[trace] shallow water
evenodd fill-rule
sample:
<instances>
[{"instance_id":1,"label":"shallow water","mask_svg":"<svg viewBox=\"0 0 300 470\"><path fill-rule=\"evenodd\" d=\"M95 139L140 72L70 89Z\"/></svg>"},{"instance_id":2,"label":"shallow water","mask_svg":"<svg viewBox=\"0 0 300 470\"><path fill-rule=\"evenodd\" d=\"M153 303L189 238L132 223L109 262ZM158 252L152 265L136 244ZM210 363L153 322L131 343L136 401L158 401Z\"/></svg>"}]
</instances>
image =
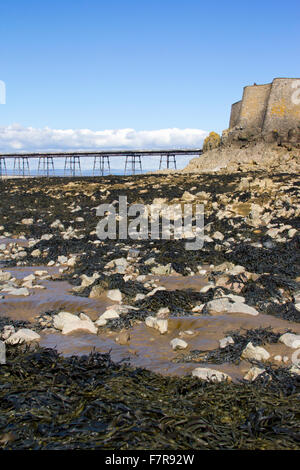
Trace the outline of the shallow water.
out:
<instances>
[{"instance_id":1,"label":"shallow water","mask_svg":"<svg viewBox=\"0 0 300 470\"><path fill-rule=\"evenodd\" d=\"M42 332L40 346L54 348L64 355L81 355L88 354L93 350L105 353L110 352L113 360L118 362L124 360L136 367L142 367L166 375L187 375L197 367L197 363L173 363L172 360L177 356L195 349L206 350L212 350L219 347L219 339L223 338L231 330L245 329L271 326L275 332L285 332L288 328L300 334L300 325L267 315L252 316L243 314L227 314L207 315L195 314L191 313L190 317L169 318L169 332L164 335L153 329L146 327L144 322L137 323L130 331L130 340L128 345L120 345L116 341L119 332L105 332L95 335L79 332L69 335L63 335L59 333ZM68 282L59 280L45 280L37 282L47 289L30 289L30 297L20 297L5 295L5 299L0 300L0 315L22 320L35 321L35 317L44 312L54 310L76 313L84 312L89 315L92 320L96 320L113 302L104 295L100 298L88 298L76 296L71 293L72 286ZM153 276L157 283L164 286L168 289L183 289L190 288L198 291L208 282L205 276L182 277L178 276L163 277ZM238 366L231 364L208 364L209 367L228 373L234 380L242 378L249 368L249 363L242 361ZM8 269L13 276L20 279L38 270L44 270L55 276L58 272L58 267L37 266L33 267L20 267ZM265 346L271 355L286 355L290 357L293 351L282 344L269 344ZM182 337L188 344L188 348L183 351L173 351L170 342L175 337ZM193 330L193 335L179 335L186 330ZM201 367L206 365L201 362Z\"/></svg>"}]
</instances>

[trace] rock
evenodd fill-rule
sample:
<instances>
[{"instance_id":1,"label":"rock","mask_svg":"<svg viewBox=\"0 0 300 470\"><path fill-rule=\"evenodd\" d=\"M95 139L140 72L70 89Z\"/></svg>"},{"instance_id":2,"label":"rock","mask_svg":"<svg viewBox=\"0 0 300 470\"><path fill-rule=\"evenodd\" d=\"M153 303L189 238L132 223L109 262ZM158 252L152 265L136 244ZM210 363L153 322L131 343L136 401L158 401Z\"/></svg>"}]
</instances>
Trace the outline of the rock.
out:
<instances>
[{"instance_id":1,"label":"rock","mask_svg":"<svg viewBox=\"0 0 300 470\"><path fill-rule=\"evenodd\" d=\"M34 275L39 277L43 276L47 276L48 275L48 271L44 270L38 270L36 271L35 271Z\"/></svg>"},{"instance_id":2,"label":"rock","mask_svg":"<svg viewBox=\"0 0 300 470\"><path fill-rule=\"evenodd\" d=\"M215 149L219 148L221 144L221 139L220 135L215 132L210 132L208 136L205 139L203 145L203 151L204 153L209 151Z\"/></svg>"},{"instance_id":3,"label":"rock","mask_svg":"<svg viewBox=\"0 0 300 470\"><path fill-rule=\"evenodd\" d=\"M118 302L121 302L122 300L122 294L120 290L118 289L112 289L107 292L107 297L111 300Z\"/></svg>"},{"instance_id":4,"label":"rock","mask_svg":"<svg viewBox=\"0 0 300 470\"><path fill-rule=\"evenodd\" d=\"M204 367L201 367L194 369L192 373L192 376L197 377L208 382L212 382L231 381L231 377L227 374L216 370Z\"/></svg>"},{"instance_id":5,"label":"rock","mask_svg":"<svg viewBox=\"0 0 300 470\"><path fill-rule=\"evenodd\" d=\"M27 288L26 287L22 288L15 288L10 286L8 287L4 287L2 290L10 295L17 296L29 296L30 294Z\"/></svg>"},{"instance_id":6,"label":"rock","mask_svg":"<svg viewBox=\"0 0 300 470\"><path fill-rule=\"evenodd\" d=\"M119 318L119 313L113 309L108 309L98 318L101 318L107 320L112 319Z\"/></svg>"},{"instance_id":7,"label":"rock","mask_svg":"<svg viewBox=\"0 0 300 470\"><path fill-rule=\"evenodd\" d=\"M215 312L220 313L229 311L231 307L231 303L228 298L220 298L208 302L206 305L206 310L207 308L208 313Z\"/></svg>"},{"instance_id":8,"label":"rock","mask_svg":"<svg viewBox=\"0 0 300 470\"><path fill-rule=\"evenodd\" d=\"M68 267L74 267L76 263L76 257L72 257L68 259L67 264Z\"/></svg>"},{"instance_id":9,"label":"rock","mask_svg":"<svg viewBox=\"0 0 300 470\"><path fill-rule=\"evenodd\" d=\"M166 265L161 265L151 268L151 273L156 275L160 275L162 276L170 274L172 269L171 263L170 263Z\"/></svg>"},{"instance_id":10,"label":"rock","mask_svg":"<svg viewBox=\"0 0 300 470\"><path fill-rule=\"evenodd\" d=\"M276 355L275 357L274 355L274 360L277 362L282 362L282 356L280 355Z\"/></svg>"},{"instance_id":11,"label":"rock","mask_svg":"<svg viewBox=\"0 0 300 470\"><path fill-rule=\"evenodd\" d=\"M300 367L296 365L294 365L289 369L291 373L296 375L300 375Z\"/></svg>"},{"instance_id":12,"label":"rock","mask_svg":"<svg viewBox=\"0 0 300 470\"><path fill-rule=\"evenodd\" d=\"M231 344L234 344L234 341L232 337L230 336L226 336L228 337L225 337L219 340L220 348L225 348L227 346Z\"/></svg>"},{"instance_id":13,"label":"rock","mask_svg":"<svg viewBox=\"0 0 300 470\"><path fill-rule=\"evenodd\" d=\"M263 348L259 346L253 346L252 342L249 342L246 347L243 351L241 357L241 358L246 359L261 361L265 361L269 359L270 358L270 354Z\"/></svg>"},{"instance_id":14,"label":"rock","mask_svg":"<svg viewBox=\"0 0 300 470\"><path fill-rule=\"evenodd\" d=\"M63 334L68 334L79 330L83 330L93 334L97 334L97 328L87 315L81 313L79 317L68 312L61 312L53 317L54 321L53 324L55 328L61 330Z\"/></svg>"},{"instance_id":15,"label":"rock","mask_svg":"<svg viewBox=\"0 0 300 470\"><path fill-rule=\"evenodd\" d=\"M21 223L24 225L32 225L33 223L33 218L25 218L23 219L22 219Z\"/></svg>"},{"instance_id":16,"label":"rock","mask_svg":"<svg viewBox=\"0 0 300 470\"><path fill-rule=\"evenodd\" d=\"M125 345L129 343L130 339L130 335L128 331L126 330L123 331L122 330L116 338L116 342L121 345Z\"/></svg>"},{"instance_id":17,"label":"rock","mask_svg":"<svg viewBox=\"0 0 300 470\"><path fill-rule=\"evenodd\" d=\"M164 318L162 319L168 318L170 311L168 307L163 307L158 310L157 315L156 317L159 318Z\"/></svg>"},{"instance_id":18,"label":"rock","mask_svg":"<svg viewBox=\"0 0 300 470\"><path fill-rule=\"evenodd\" d=\"M259 314L257 310L250 306L249 306L243 302L230 302L229 297L224 297L212 300L206 304L206 308L209 313L213 312L222 313L243 313L255 316ZM235 296L238 297L240 296Z\"/></svg>"},{"instance_id":19,"label":"rock","mask_svg":"<svg viewBox=\"0 0 300 470\"><path fill-rule=\"evenodd\" d=\"M284 333L279 339L280 342L291 348L295 349L299 347L300 347L300 335L298 335L290 333Z\"/></svg>"},{"instance_id":20,"label":"rock","mask_svg":"<svg viewBox=\"0 0 300 470\"><path fill-rule=\"evenodd\" d=\"M15 329L13 325L5 325L3 328L3 332L1 336L3 340L4 340L8 339L11 335L15 333Z\"/></svg>"},{"instance_id":21,"label":"rock","mask_svg":"<svg viewBox=\"0 0 300 470\"><path fill-rule=\"evenodd\" d=\"M0 341L0 365L2 365L6 364L6 346L4 342L2 341Z\"/></svg>"},{"instance_id":22,"label":"rock","mask_svg":"<svg viewBox=\"0 0 300 470\"><path fill-rule=\"evenodd\" d=\"M175 339L171 340L170 344L174 350L181 349L179 350L185 349L189 346L188 345L184 340L177 338L173 338Z\"/></svg>"},{"instance_id":23,"label":"rock","mask_svg":"<svg viewBox=\"0 0 300 470\"><path fill-rule=\"evenodd\" d=\"M41 251L38 249L36 249L32 251L31 254L32 257L37 257L41 256Z\"/></svg>"},{"instance_id":24,"label":"rock","mask_svg":"<svg viewBox=\"0 0 300 470\"><path fill-rule=\"evenodd\" d=\"M185 191L182 196L181 199L186 202L191 202L195 200L196 196L192 194L187 191Z\"/></svg>"},{"instance_id":25,"label":"rock","mask_svg":"<svg viewBox=\"0 0 300 470\"><path fill-rule=\"evenodd\" d=\"M217 231L212 235L212 237L213 239L222 241L224 239L224 235L221 232Z\"/></svg>"},{"instance_id":26,"label":"rock","mask_svg":"<svg viewBox=\"0 0 300 470\"><path fill-rule=\"evenodd\" d=\"M144 294L138 293L135 298L135 300L134 298L135 302L142 300L147 296Z\"/></svg>"},{"instance_id":27,"label":"rock","mask_svg":"<svg viewBox=\"0 0 300 470\"><path fill-rule=\"evenodd\" d=\"M158 319L152 316L148 316L147 318L146 316L145 322L146 326L157 329L162 335L168 331L168 320L166 319Z\"/></svg>"},{"instance_id":28,"label":"rock","mask_svg":"<svg viewBox=\"0 0 300 470\"><path fill-rule=\"evenodd\" d=\"M0 282L5 282L9 281L12 277L11 273L7 272L0 271Z\"/></svg>"},{"instance_id":29,"label":"rock","mask_svg":"<svg viewBox=\"0 0 300 470\"><path fill-rule=\"evenodd\" d=\"M162 334L163 334L167 333L168 329L168 320L166 319L157 319L156 322L155 328Z\"/></svg>"},{"instance_id":30,"label":"rock","mask_svg":"<svg viewBox=\"0 0 300 470\"><path fill-rule=\"evenodd\" d=\"M48 241L53 238L53 235L51 234L45 234L41 236L41 240L45 240Z\"/></svg>"},{"instance_id":31,"label":"rock","mask_svg":"<svg viewBox=\"0 0 300 470\"><path fill-rule=\"evenodd\" d=\"M58 256L57 261L59 262L57 263L63 264L67 264L68 260L68 258L67 257L62 255L63 256Z\"/></svg>"},{"instance_id":32,"label":"rock","mask_svg":"<svg viewBox=\"0 0 300 470\"><path fill-rule=\"evenodd\" d=\"M31 274L23 278L23 281L32 281L36 279L35 275L33 274Z\"/></svg>"},{"instance_id":33,"label":"rock","mask_svg":"<svg viewBox=\"0 0 300 470\"><path fill-rule=\"evenodd\" d=\"M83 288L88 287L94 283L100 276L98 273L93 273L92 277L91 275L90 277L84 274L79 277L82 279L81 286ZM101 286L94 286L94 292L98 291L97 290L96 288ZM103 288L102 291L100 292L103 292ZM90 297L92 297L91 294ZM92 290L91 293L93 290L92 288Z\"/></svg>"},{"instance_id":34,"label":"rock","mask_svg":"<svg viewBox=\"0 0 300 470\"><path fill-rule=\"evenodd\" d=\"M104 318L100 317L96 320L95 324L99 327L105 326L107 324L107 320Z\"/></svg>"},{"instance_id":35,"label":"rock","mask_svg":"<svg viewBox=\"0 0 300 470\"><path fill-rule=\"evenodd\" d=\"M149 316L145 318L145 323L147 327L151 328L155 328L156 322L156 318L152 316Z\"/></svg>"},{"instance_id":36,"label":"rock","mask_svg":"<svg viewBox=\"0 0 300 470\"><path fill-rule=\"evenodd\" d=\"M20 328L17 332L10 335L8 339L6 340L6 344L10 344L12 345L17 344L28 343L41 340L40 339L40 335L33 331L33 330L25 328Z\"/></svg>"},{"instance_id":37,"label":"rock","mask_svg":"<svg viewBox=\"0 0 300 470\"><path fill-rule=\"evenodd\" d=\"M249 370L244 377L245 380L253 382L258 376L265 372L265 369L257 367L253 367L249 369Z\"/></svg>"},{"instance_id":38,"label":"rock","mask_svg":"<svg viewBox=\"0 0 300 470\"><path fill-rule=\"evenodd\" d=\"M231 304L229 311L231 313L242 313L254 316L256 316L260 313L257 310L250 306L242 302L233 302L235 303Z\"/></svg>"}]
</instances>

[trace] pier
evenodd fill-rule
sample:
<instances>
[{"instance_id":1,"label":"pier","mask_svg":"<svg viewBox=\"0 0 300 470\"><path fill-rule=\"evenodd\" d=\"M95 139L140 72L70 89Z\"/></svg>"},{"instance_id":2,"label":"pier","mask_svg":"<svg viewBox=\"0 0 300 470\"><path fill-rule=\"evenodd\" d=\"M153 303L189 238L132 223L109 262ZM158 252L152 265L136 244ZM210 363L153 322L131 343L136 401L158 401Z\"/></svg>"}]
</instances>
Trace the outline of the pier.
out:
<instances>
[{"instance_id":1,"label":"pier","mask_svg":"<svg viewBox=\"0 0 300 470\"><path fill-rule=\"evenodd\" d=\"M142 161L144 158L159 157L159 170L168 169L177 169L177 158L184 156L199 156L203 153L201 149L169 149L165 150L121 150L99 151L61 152L10 153L6 154L0 152L0 177L7 175L7 160L13 160L12 176L30 176L30 163L33 159L38 161L37 172L37 176L51 177L55 175L54 159L59 158L64 159L64 176L81 176L81 163L82 159L93 158L93 163L91 169L94 176L104 176L104 174L109 174L113 166L111 159L118 157L124 159L124 174L138 174L143 172Z\"/></svg>"}]
</instances>

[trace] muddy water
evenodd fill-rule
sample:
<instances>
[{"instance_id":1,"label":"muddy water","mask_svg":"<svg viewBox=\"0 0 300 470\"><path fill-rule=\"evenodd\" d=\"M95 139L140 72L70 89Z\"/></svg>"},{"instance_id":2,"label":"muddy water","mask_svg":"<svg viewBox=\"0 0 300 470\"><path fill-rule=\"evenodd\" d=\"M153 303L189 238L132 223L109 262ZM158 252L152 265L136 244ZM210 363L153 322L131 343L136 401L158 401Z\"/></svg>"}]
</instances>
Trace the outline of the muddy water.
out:
<instances>
[{"instance_id":1,"label":"muddy water","mask_svg":"<svg viewBox=\"0 0 300 470\"><path fill-rule=\"evenodd\" d=\"M97 335L80 332L70 335L63 335L59 333L42 332L40 344L44 347L56 348L59 352L65 355L80 354L88 354L93 350L104 353L111 351L111 356L114 361L126 360L133 366L146 368L159 373L169 375L187 375L198 365L194 363L175 364L171 361L183 351L173 351L169 342L176 337L182 337L188 343L188 347L184 352L196 349L205 350L211 350L219 347L219 340L231 330L246 329L271 326L274 331L284 333L288 328L300 334L300 325L262 314L255 317L243 314L221 314L207 316L196 314L189 317L169 319L169 330L167 334L163 335L153 329L147 328L143 322L136 324L130 331L131 338L128 345L119 345L116 341L118 333L114 332L101 333ZM30 297L20 297L5 295L5 299L0 300L0 314L15 319L21 319L33 321L37 315L50 310L67 311L74 313L84 312L94 320L107 309L113 302L105 297L93 299L74 296L71 292L71 285L65 281L44 280L37 283L44 285L46 289L30 289ZM184 289L188 288L199 290L208 282L205 276L195 276L189 277L173 276L163 277L153 276L157 283L164 286L168 289ZM216 365L210 364L207 366L227 373L234 379L242 378L249 368L249 363L242 361L239 366L228 364ZM58 272L57 267L38 266L8 269L15 278L21 279L37 270L46 270L50 274L55 276ZM272 356L279 355L291 357L293 351L282 344L266 345L266 348ZM192 335L179 335L186 330L194 331Z\"/></svg>"}]
</instances>

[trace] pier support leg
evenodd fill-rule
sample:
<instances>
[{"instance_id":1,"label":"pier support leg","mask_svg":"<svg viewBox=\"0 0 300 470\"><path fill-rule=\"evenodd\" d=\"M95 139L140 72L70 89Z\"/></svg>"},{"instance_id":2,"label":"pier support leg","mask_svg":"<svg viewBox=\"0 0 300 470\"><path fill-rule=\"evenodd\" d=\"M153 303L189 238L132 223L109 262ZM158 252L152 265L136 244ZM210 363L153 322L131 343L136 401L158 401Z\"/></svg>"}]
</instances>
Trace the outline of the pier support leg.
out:
<instances>
[{"instance_id":1,"label":"pier support leg","mask_svg":"<svg viewBox=\"0 0 300 470\"><path fill-rule=\"evenodd\" d=\"M55 169L54 168L54 164L53 157L51 156L41 156L39 157L38 168L38 175L41 176L45 176L49 177L52 173L52 176L54 176Z\"/></svg>"},{"instance_id":2,"label":"pier support leg","mask_svg":"<svg viewBox=\"0 0 300 470\"><path fill-rule=\"evenodd\" d=\"M171 166L172 163L174 169L177 169L176 162L176 155L174 154L162 154L160 157L160 162L159 169L163 169L165 168L169 169Z\"/></svg>"},{"instance_id":3,"label":"pier support leg","mask_svg":"<svg viewBox=\"0 0 300 470\"><path fill-rule=\"evenodd\" d=\"M131 171L134 176L138 170L140 172L142 173L142 166L141 157L140 155L130 154L128 155L126 155L125 166L124 174L126 175L127 171L130 171L130 167L131 167Z\"/></svg>"},{"instance_id":4,"label":"pier support leg","mask_svg":"<svg viewBox=\"0 0 300 470\"><path fill-rule=\"evenodd\" d=\"M110 172L110 160L109 155L98 155L94 157L93 172L93 176L96 176L96 173L98 170L103 177L105 172Z\"/></svg>"},{"instance_id":5,"label":"pier support leg","mask_svg":"<svg viewBox=\"0 0 300 470\"><path fill-rule=\"evenodd\" d=\"M30 174L29 164L29 160L27 156L19 156L14 158L14 162L13 173L14 175L23 176L29 176Z\"/></svg>"},{"instance_id":6,"label":"pier support leg","mask_svg":"<svg viewBox=\"0 0 300 470\"><path fill-rule=\"evenodd\" d=\"M64 171L64 175L66 176L68 172L70 176L76 176L76 170L78 171L80 176L82 175L81 170L80 160L80 156L66 156L65 158Z\"/></svg>"}]
</instances>

